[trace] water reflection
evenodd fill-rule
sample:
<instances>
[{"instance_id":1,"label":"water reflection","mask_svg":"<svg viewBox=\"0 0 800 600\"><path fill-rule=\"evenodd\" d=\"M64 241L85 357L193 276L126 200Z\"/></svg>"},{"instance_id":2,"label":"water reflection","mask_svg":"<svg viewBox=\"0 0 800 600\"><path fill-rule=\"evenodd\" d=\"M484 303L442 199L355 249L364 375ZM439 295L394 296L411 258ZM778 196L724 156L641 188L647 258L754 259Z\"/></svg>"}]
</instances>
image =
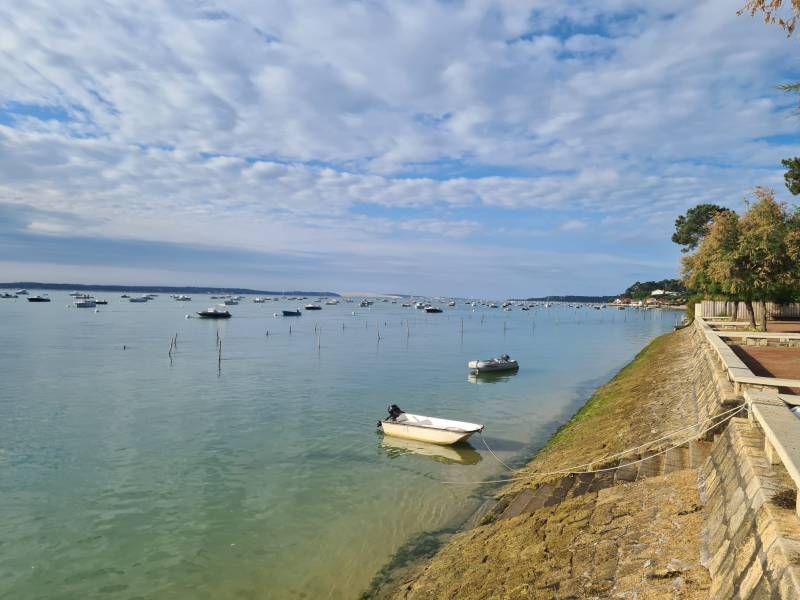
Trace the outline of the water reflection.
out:
<instances>
[{"instance_id":1,"label":"water reflection","mask_svg":"<svg viewBox=\"0 0 800 600\"><path fill-rule=\"evenodd\" d=\"M474 465L482 461L482 457L468 442L452 446L443 446L417 441L384 436L381 443L381 447L391 459L410 454L416 454L429 457L435 461L445 464L453 464Z\"/></svg>"},{"instance_id":2,"label":"water reflection","mask_svg":"<svg viewBox=\"0 0 800 600\"><path fill-rule=\"evenodd\" d=\"M518 374L518 371L509 371L507 372L484 372L480 373L474 372L469 372L467 379L468 383L475 384L490 384L499 383L510 379Z\"/></svg>"}]
</instances>

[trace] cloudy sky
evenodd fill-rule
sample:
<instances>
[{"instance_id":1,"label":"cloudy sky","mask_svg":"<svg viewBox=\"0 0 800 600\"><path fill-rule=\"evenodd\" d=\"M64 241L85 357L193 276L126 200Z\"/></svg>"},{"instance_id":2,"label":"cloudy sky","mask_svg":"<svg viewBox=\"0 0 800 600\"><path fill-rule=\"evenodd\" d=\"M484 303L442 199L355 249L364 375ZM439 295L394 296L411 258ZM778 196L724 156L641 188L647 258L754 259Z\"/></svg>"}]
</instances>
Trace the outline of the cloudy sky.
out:
<instances>
[{"instance_id":1,"label":"cloudy sky","mask_svg":"<svg viewBox=\"0 0 800 600\"><path fill-rule=\"evenodd\" d=\"M232 285L272 289L361 290L496 297L565 293L616 293L635 280L675 276L679 251L669 240L675 216L701 201L738 207L753 185L774 185L786 199L779 159L800 154L796 99L774 89L777 83L800 79L798 41L754 18L736 16L737 0L613 0L281 1L277 0L175 1L28 0L0 5L0 280Z\"/></svg>"}]
</instances>

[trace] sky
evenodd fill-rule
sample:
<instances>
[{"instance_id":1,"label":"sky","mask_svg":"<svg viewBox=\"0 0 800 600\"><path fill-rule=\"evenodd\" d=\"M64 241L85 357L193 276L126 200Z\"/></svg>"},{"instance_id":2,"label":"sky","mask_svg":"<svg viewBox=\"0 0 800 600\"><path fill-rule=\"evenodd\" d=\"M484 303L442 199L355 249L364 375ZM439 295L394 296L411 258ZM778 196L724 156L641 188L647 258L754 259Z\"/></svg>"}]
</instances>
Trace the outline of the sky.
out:
<instances>
[{"instance_id":1,"label":"sky","mask_svg":"<svg viewBox=\"0 0 800 600\"><path fill-rule=\"evenodd\" d=\"M780 160L800 153L798 99L776 89L777 84L800 79L799 41L755 18L736 15L736 0L578 0L559 2L537 0L181 1L30 0L0 4L0 281L243 286L260 289L353 290L490 298L570 294L616 294L633 282L677 276L680 251L669 239L677 216L701 201L739 208L755 185L771 186L787 201Z\"/></svg>"}]
</instances>

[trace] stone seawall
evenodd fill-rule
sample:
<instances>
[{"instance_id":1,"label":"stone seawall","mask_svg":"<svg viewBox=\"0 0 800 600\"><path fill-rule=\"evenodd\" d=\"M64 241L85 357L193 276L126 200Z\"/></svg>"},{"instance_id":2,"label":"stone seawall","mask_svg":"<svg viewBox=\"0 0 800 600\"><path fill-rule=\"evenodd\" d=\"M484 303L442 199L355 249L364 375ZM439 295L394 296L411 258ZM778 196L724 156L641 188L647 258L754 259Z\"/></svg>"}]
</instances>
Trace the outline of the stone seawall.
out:
<instances>
[{"instance_id":1,"label":"stone seawall","mask_svg":"<svg viewBox=\"0 0 800 600\"><path fill-rule=\"evenodd\" d=\"M735 418L717 438L702 472L702 493L705 499L705 523L704 532L707 548L707 567L712 578L711 598L800 598L800 521L794 513L795 495L793 483L783 467L769 464L763 451L764 443L763 433L744 418Z\"/></svg>"},{"instance_id":2,"label":"stone seawall","mask_svg":"<svg viewBox=\"0 0 800 600\"><path fill-rule=\"evenodd\" d=\"M800 598L800 520L795 513L795 488L783 467L768 460L763 449L763 433L747 416L744 405L736 416L715 426L712 417L728 414L743 404L698 328L693 326L656 340L607 385L599 389L590 401L526 467L531 474L505 486L431 560L407 573L379 596L408 599L467 598ZM583 462L592 463L582 471L538 478L533 474ZM683 432L619 458L619 452L678 431Z\"/></svg>"}]
</instances>

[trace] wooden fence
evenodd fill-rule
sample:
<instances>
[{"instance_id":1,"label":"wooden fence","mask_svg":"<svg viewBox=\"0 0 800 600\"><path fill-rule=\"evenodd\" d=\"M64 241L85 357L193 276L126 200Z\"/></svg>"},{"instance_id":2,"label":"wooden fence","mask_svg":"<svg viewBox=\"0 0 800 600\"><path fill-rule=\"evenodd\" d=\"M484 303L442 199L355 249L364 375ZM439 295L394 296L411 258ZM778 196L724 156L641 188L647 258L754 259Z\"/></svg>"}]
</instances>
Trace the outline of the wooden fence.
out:
<instances>
[{"instance_id":1,"label":"wooden fence","mask_svg":"<svg viewBox=\"0 0 800 600\"><path fill-rule=\"evenodd\" d=\"M723 317L725 316L734 318L734 320L747 321L748 317L747 310L744 302L738 302L738 312L734 313L736 310L736 303L731 301L719 301L703 300L697 307L701 311L696 315L704 318ZM780 304L768 302L765 303L768 319L800 319L800 303ZM761 318L762 310L760 303L754 302L755 317L757 321Z\"/></svg>"}]
</instances>

